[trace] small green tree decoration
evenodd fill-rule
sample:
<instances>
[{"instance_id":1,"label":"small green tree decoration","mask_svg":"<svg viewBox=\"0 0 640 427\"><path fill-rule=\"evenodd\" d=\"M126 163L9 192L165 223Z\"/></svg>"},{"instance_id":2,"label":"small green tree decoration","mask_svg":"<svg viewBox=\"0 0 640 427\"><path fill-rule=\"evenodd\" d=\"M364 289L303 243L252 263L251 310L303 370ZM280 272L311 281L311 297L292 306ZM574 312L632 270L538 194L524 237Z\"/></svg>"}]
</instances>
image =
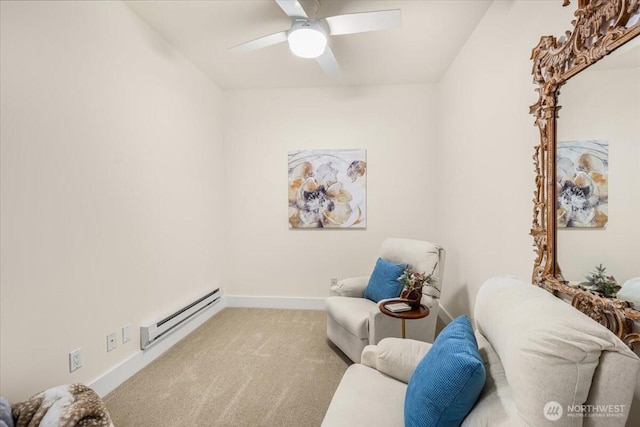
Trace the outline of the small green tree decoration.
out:
<instances>
[{"instance_id":1,"label":"small green tree decoration","mask_svg":"<svg viewBox=\"0 0 640 427\"><path fill-rule=\"evenodd\" d=\"M585 278L589 281L580 283L579 286L587 290L598 292L608 298L615 298L617 293L622 288L618 284L615 278L611 275L606 275L605 272L606 268L601 264Z\"/></svg>"}]
</instances>

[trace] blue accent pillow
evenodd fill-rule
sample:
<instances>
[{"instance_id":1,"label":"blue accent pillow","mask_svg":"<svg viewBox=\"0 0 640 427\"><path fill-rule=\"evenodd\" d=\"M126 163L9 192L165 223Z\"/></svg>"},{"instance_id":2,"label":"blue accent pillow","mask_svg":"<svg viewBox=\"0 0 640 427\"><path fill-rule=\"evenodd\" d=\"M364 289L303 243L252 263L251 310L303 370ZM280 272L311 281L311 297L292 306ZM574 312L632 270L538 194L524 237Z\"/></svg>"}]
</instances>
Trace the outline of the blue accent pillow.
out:
<instances>
[{"instance_id":1,"label":"blue accent pillow","mask_svg":"<svg viewBox=\"0 0 640 427\"><path fill-rule=\"evenodd\" d=\"M398 264L379 258L378 259L371 275L367 286L365 290L364 297L377 303L382 299L395 298L399 296L403 286L398 280L408 265L406 264Z\"/></svg>"},{"instance_id":2,"label":"blue accent pillow","mask_svg":"<svg viewBox=\"0 0 640 427\"><path fill-rule=\"evenodd\" d=\"M463 315L450 322L440 333L429 350L417 366L411 377L406 391L404 411L405 427L438 427L459 426L474 405L484 387L486 376L484 364L479 352L473 330L467 316Z\"/></svg>"}]
</instances>

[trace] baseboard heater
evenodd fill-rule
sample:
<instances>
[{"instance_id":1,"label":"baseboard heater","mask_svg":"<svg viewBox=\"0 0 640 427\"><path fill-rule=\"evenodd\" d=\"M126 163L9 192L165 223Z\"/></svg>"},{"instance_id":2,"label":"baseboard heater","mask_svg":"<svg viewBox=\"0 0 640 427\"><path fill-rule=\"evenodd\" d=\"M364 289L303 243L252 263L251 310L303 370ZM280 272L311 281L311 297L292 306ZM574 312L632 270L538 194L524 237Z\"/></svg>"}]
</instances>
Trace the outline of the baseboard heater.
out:
<instances>
[{"instance_id":1,"label":"baseboard heater","mask_svg":"<svg viewBox=\"0 0 640 427\"><path fill-rule=\"evenodd\" d=\"M156 322L150 324L144 325L140 327L140 341L141 349L144 350L157 340L207 307L219 301L221 297L221 293L219 287L211 292L182 308L170 315Z\"/></svg>"}]
</instances>

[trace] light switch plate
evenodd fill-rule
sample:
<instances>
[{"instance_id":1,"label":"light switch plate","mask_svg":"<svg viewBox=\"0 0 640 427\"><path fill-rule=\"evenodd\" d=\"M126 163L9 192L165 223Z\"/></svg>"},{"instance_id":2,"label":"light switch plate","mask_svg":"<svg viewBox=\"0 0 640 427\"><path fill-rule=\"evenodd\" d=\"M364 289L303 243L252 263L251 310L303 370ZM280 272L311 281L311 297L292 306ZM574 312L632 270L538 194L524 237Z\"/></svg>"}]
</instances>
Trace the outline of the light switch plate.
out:
<instances>
[{"instance_id":1,"label":"light switch plate","mask_svg":"<svg viewBox=\"0 0 640 427\"><path fill-rule=\"evenodd\" d=\"M127 324L122 327L122 342L125 343L131 340L131 324Z\"/></svg>"}]
</instances>

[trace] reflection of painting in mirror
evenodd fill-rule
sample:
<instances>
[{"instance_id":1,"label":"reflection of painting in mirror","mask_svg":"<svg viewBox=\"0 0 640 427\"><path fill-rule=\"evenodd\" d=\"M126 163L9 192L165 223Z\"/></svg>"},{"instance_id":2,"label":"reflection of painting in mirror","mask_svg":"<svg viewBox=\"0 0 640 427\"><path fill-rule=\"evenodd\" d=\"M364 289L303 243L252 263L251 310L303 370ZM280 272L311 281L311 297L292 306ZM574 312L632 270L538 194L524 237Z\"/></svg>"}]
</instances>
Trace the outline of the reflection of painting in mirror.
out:
<instances>
[{"instance_id":1,"label":"reflection of painting in mirror","mask_svg":"<svg viewBox=\"0 0 640 427\"><path fill-rule=\"evenodd\" d=\"M640 58L638 48L631 49L631 45L613 53L571 79L561 90L559 101L561 108L557 124L557 140L592 140L609 141L608 162L611 166L608 176L612 184L608 189L607 212L611 219L605 227L580 231L569 228L557 228L557 258L565 279L571 281L583 281L585 275L598 265L602 264L607 267L607 272L614 275L620 284L633 277L640 277L640 132L638 126L640 122L640 61L630 59ZM562 155L557 151L557 159Z\"/></svg>"},{"instance_id":2,"label":"reflection of painting in mirror","mask_svg":"<svg viewBox=\"0 0 640 427\"><path fill-rule=\"evenodd\" d=\"M557 215L558 227L600 228L606 226L608 219L608 141L592 140L579 140L577 141L559 141L557 145L556 157L557 199Z\"/></svg>"},{"instance_id":3,"label":"reflection of painting in mirror","mask_svg":"<svg viewBox=\"0 0 640 427\"><path fill-rule=\"evenodd\" d=\"M290 228L366 228L366 150L356 150L334 149L336 150L301 150L289 152L288 160L288 193L289 205L288 212Z\"/></svg>"}]
</instances>

